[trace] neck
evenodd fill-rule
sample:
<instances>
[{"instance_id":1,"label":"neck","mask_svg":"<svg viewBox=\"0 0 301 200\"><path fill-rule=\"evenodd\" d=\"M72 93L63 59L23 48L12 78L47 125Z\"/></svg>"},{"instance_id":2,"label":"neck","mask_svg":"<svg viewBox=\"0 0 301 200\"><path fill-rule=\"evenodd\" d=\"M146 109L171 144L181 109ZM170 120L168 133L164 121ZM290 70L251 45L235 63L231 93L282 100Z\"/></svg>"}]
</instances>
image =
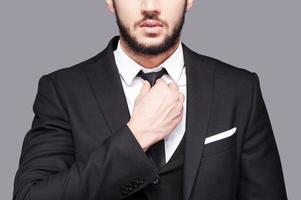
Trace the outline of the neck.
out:
<instances>
[{"instance_id":1,"label":"neck","mask_svg":"<svg viewBox=\"0 0 301 200\"><path fill-rule=\"evenodd\" d=\"M180 40L178 40L176 44L172 47L169 50L157 55L144 55L138 54L131 50L125 41L120 37L120 43L121 47L126 54L136 62L140 65L146 68L154 68L158 66L162 63L169 57L172 55L179 45L180 44Z\"/></svg>"}]
</instances>

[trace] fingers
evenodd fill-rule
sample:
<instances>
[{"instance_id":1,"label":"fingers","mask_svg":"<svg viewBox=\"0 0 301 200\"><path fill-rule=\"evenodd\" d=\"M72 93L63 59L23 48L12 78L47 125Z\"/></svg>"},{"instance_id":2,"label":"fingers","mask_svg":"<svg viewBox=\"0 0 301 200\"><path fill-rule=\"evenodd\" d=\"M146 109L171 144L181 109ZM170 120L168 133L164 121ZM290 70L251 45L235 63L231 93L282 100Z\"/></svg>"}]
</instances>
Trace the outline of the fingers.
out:
<instances>
[{"instance_id":1,"label":"fingers","mask_svg":"<svg viewBox=\"0 0 301 200\"><path fill-rule=\"evenodd\" d=\"M179 88L177 84L173 82L169 83L168 82L168 87L173 90L175 91L179 91Z\"/></svg>"},{"instance_id":2,"label":"fingers","mask_svg":"<svg viewBox=\"0 0 301 200\"><path fill-rule=\"evenodd\" d=\"M169 88L172 92L174 94L175 100L179 99L179 89L178 85L174 82L170 82L169 84L168 82L168 86Z\"/></svg>"},{"instance_id":3,"label":"fingers","mask_svg":"<svg viewBox=\"0 0 301 200\"><path fill-rule=\"evenodd\" d=\"M179 92L179 100L181 103L182 105L184 103L185 97L183 93L181 92Z\"/></svg>"},{"instance_id":4,"label":"fingers","mask_svg":"<svg viewBox=\"0 0 301 200\"><path fill-rule=\"evenodd\" d=\"M167 83L163 78L159 78L157 81L158 85L159 84L165 83L168 87L170 89L171 89L175 96L175 99L179 99L180 94L178 85L174 82L171 82L167 84ZM184 99L184 96L182 93L182 103Z\"/></svg>"},{"instance_id":5,"label":"fingers","mask_svg":"<svg viewBox=\"0 0 301 200\"><path fill-rule=\"evenodd\" d=\"M155 84L159 83L163 83L167 84L165 80L161 77L162 78L157 79L155 83Z\"/></svg>"},{"instance_id":6,"label":"fingers","mask_svg":"<svg viewBox=\"0 0 301 200\"><path fill-rule=\"evenodd\" d=\"M163 78L159 78L156 82L156 84L163 84L163 83L167 85L169 89L171 89L175 95L176 100L177 99L183 104L185 96L184 98L184 94L179 91L179 86L174 82L167 83Z\"/></svg>"},{"instance_id":7,"label":"fingers","mask_svg":"<svg viewBox=\"0 0 301 200\"><path fill-rule=\"evenodd\" d=\"M162 78L160 78L156 80L156 85L157 83L160 84L165 83L169 88L174 90L177 91L179 90L179 88L175 82L172 82L168 83Z\"/></svg>"},{"instance_id":8,"label":"fingers","mask_svg":"<svg viewBox=\"0 0 301 200\"><path fill-rule=\"evenodd\" d=\"M177 106L181 114L183 111L184 107L183 102L184 104L184 98L185 98L183 93L179 92L178 105Z\"/></svg>"}]
</instances>

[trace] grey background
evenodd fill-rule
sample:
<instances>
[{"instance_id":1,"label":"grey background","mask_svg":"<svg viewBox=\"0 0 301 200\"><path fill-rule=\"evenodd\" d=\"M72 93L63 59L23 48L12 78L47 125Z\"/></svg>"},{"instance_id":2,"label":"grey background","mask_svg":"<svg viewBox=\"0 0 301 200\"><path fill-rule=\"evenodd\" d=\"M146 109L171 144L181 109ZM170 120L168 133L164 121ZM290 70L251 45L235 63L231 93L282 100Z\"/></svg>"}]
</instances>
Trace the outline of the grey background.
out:
<instances>
[{"instance_id":1,"label":"grey background","mask_svg":"<svg viewBox=\"0 0 301 200\"><path fill-rule=\"evenodd\" d=\"M194 8L186 15L186 20L182 34L182 41L192 49L200 53L214 57L236 66L256 72L259 76L264 99L269 112L282 163L288 195L289 199L300 199L300 152L300 107L300 60L300 39L301 31L300 24L301 14L300 10L301 4L299 0L265 0L239 1L195 0ZM105 1L97 0L84 1L68 0L29 0L25 1L9 0L0 0L0 64L1 70L0 77L1 101L0 105L1 137L0 151L1 159L0 199L12 199L13 180L17 167L24 135L30 128L33 116L32 107L37 89L38 80L41 76L57 69L73 65L95 55L105 47L112 36L118 34L115 18L105 7Z\"/></svg>"}]
</instances>

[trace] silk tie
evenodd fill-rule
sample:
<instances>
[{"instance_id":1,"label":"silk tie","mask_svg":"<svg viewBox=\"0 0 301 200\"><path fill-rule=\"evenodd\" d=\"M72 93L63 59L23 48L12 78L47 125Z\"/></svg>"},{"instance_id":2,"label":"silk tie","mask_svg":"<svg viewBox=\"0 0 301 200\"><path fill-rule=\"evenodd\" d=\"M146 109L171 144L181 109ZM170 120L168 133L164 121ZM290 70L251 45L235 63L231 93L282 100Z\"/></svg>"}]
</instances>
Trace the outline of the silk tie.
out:
<instances>
[{"instance_id":1,"label":"silk tie","mask_svg":"<svg viewBox=\"0 0 301 200\"><path fill-rule=\"evenodd\" d=\"M146 152L146 153L156 164L159 170L161 168L166 164L165 154L164 139L163 139L158 142L152 145ZM142 78L150 83L151 87L155 84L156 80L160 78L165 74L168 74L165 68L162 68L160 71L156 72L144 73L141 69L139 72L137 75L137 76Z\"/></svg>"}]
</instances>

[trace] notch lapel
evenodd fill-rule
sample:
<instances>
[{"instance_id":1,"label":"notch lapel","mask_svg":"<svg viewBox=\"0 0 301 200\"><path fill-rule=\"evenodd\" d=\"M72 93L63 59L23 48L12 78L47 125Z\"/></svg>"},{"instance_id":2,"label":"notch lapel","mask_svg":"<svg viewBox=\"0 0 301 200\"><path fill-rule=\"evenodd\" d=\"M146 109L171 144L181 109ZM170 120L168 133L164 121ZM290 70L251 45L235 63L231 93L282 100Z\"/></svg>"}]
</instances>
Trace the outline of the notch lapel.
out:
<instances>
[{"instance_id":1,"label":"notch lapel","mask_svg":"<svg viewBox=\"0 0 301 200\"><path fill-rule=\"evenodd\" d=\"M185 153L183 181L183 199L188 200L192 190L195 179L201 160L209 118L211 101L212 103L214 67L204 64L202 58L194 52L189 49L186 45L182 43L186 70L187 84L187 106L185 134L186 134L185 143ZM125 96L113 52L116 48L119 36L115 36L111 40L106 48L92 60L90 64L84 69L87 75L88 80L97 101L98 106L111 130L112 134L128 122L130 118L130 114L128 108Z\"/></svg>"},{"instance_id":2,"label":"notch lapel","mask_svg":"<svg viewBox=\"0 0 301 200\"><path fill-rule=\"evenodd\" d=\"M214 67L207 65L203 62L203 58L198 55L183 44L184 62L185 62L187 82L187 98L186 129L184 166L183 183L183 199L188 200L192 191L193 186L201 160L204 144L206 134L209 120L210 113L210 109L212 102L213 87L214 73Z\"/></svg>"},{"instance_id":3,"label":"notch lapel","mask_svg":"<svg viewBox=\"0 0 301 200\"><path fill-rule=\"evenodd\" d=\"M117 66L115 62L113 51L117 48L118 36L114 36L110 41L106 48L102 52L96 56L94 61L85 69L88 79L88 81L97 101L98 106L111 130L112 133L116 132L120 128L127 123L130 119L130 115L124 92L120 78Z\"/></svg>"}]
</instances>

